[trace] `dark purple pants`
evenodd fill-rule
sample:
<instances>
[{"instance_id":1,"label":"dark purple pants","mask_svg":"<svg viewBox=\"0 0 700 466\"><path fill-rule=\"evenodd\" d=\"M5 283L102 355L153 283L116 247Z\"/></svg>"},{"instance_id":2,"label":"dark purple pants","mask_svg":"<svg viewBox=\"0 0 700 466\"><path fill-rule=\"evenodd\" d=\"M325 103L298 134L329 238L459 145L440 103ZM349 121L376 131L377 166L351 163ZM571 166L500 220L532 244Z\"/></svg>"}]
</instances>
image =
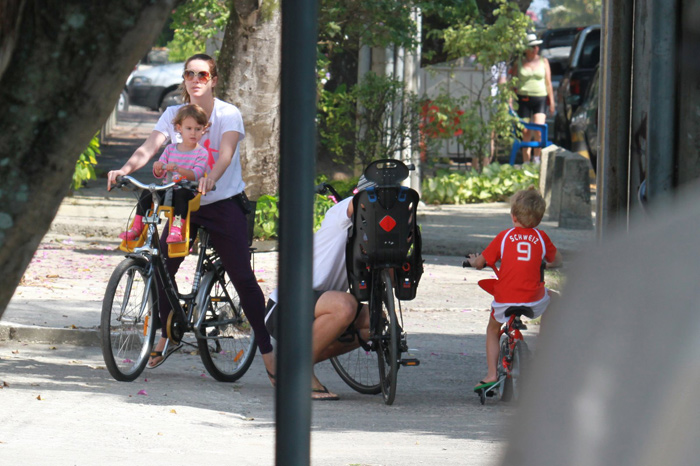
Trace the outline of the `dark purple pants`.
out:
<instances>
[{"instance_id":1,"label":"dark purple pants","mask_svg":"<svg viewBox=\"0 0 700 466\"><path fill-rule=\"evenodd\" d=\"M243 310L255 333L255 340L262 355L273 350L270 340L270 336L264 324L265 306L264 296L251 267L247 233L247 220L239 203L231 198L206 205L202 205L198 211L191 213L190 231L195 232L199 226L205 227L209 233L211 243L220 256L224 267L238 293ZM167 337L166 324L171 308L163 289L159 286L159 313L161 321L163 337ZM173 278L184 258L166 258L166 264L169 272ZM160 240L161 249L166 255L168 250L166 241L168 229L167 223Z\"/></svg>"}]
</instances>

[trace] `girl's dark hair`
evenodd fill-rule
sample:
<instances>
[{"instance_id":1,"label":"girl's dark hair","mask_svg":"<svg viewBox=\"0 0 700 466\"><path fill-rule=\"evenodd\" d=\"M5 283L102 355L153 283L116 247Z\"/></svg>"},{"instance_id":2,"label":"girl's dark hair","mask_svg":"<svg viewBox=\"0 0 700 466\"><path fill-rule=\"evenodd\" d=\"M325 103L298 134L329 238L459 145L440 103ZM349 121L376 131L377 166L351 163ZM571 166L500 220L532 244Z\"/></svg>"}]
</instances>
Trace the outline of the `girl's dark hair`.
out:
<instances>
[{"instance_id":1,"label":"girl's dark hair","mask_svg":"<svg viewBox=\"0 0 700 466\"><path fill-rule=\"evenodd\" d=\"M187 67L191 61L195 60L199 60L206 61L209 66L209 70L211 74L211 79L218 76L216 63L214 59L210 56L202 53L193 55L187 59L185 63L183 69L183 73L187 68ZM186 103L190 103L190 97L186 89L184 78L183 77L183 81L180 85L180 90L182 99Z\"/></svg>"},{"instance_id":2,"label":"girl's dark hair","mask_svg":"<svg viewBox=\"0 0 700 466\"><path fill-rule=\"evenodd\" d=\"M188 104L179 108L177 113L175 117L172 121L173 125L181 125L185 118L191 117L200 125L206 127L208 124L208 117L205 111L199 105L193 104Z\"/></svg>"}]
</instances>

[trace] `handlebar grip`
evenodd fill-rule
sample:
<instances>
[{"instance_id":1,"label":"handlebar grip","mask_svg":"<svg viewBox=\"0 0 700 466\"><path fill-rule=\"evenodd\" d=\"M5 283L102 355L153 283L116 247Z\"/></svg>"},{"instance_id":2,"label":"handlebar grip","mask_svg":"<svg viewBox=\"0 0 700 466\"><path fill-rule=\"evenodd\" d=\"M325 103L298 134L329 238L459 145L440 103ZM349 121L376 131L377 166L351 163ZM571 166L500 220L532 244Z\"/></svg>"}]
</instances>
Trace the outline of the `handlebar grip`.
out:
<instances>
[{"instance_id":1,"label":"handlebar grip","mask_svg":"<svg viewBox=\"0 0 700 466\"><path fill-rule=\"evenodd\" d=\"M462 266L464 268L469 268L473 266L467 261L463 261Z\"/></svg>"}]
</instances>

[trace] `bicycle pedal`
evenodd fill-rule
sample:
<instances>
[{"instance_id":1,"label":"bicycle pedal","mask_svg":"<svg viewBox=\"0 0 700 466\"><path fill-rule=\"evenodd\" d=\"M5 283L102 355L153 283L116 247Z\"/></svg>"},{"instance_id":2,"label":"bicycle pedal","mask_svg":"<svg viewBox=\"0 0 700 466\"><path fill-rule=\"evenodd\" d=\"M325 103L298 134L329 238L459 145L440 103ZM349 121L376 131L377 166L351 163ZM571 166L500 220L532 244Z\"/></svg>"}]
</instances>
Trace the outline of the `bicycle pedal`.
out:
<instances>
[{"instance_id":1,"label":"bicycle pedal","mask_svg":"<svg viewBox=\"0 0 700 466\"><path fill-rule=\"evenodd\" d=\"M401 359L400 364L403 366L418 366L420 365L420 361L419 360L414 358L409 358L411 359Z\"/></svg>"}]
</instances>

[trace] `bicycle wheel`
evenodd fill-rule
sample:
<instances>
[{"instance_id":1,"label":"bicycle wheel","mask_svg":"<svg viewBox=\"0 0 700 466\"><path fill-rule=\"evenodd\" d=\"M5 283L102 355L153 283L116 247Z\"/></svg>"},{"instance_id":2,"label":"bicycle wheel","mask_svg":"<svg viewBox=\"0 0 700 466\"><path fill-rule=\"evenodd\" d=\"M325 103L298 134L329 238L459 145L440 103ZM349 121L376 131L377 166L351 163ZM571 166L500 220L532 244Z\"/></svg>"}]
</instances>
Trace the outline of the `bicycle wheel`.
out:
<instances>
[{"instance_id":1,"label":"bicycle wheel","mask_svg":"<svg viewBox=\"0 0 700 466\"><path fill-rule=\"evenodd\" d=\"M518 341L515 345L513 353L513 359L511 367L511 378L512 397L513 401L517 401L521 398L522 390L523 374L525 373L528 361L529 351L527 344L523 341Z\"/></svg>"},{"instance_id":2,"label":"bicycle wheel","mask_svg":"<svg viewBox=\"0 0 700 466\"><path fill-rule=\"evenodd\" d=\"M154 341L156 326L153 317L154 306L156 299L152 280L149 280L146 261L128 257L116 267L108 283L103 301L101 316L101 344L104 361L110 374L118 381L132 381L138 377L147 364L149 353Z\"/></svg>"},{"instance_id":3,"label":"bicycle wheel","mask_svg":"<svg viewBox=\"0 0 700 466\"><path fill-rule=\"evenodd\" d=\"M400 355L399 350L399 334L397 317L395 311L395 304L393 287L389 270L382 270L379 297L379 303L375 301L374 306L381 306L382 322L377 336L379 343L377 351L377 357L379 368L380 383L385 404L392 405L395 398Z\"/></svg>"},{"instance_id":4,"label":"bicycle wheel","mask_svg":"<svg viewBox=\"0 0 700 466\"><path fill-rule=\"evenodd\" d=\"M367 351L361 347L339 356L334 357L330 359L332 365L343 381L356 391L362 394L374 395L381 392L381 386L376 368L378 364L377 359L377 353L374 351Z\"/></svg>"},{"instance_id":5,"label":"bicycle wheel","mask_svg":"<svg viewBox=\"0 0 700 466\"><path fill-rule=\"evenodd\" d=\"M197 301L197 306L195 322L201 321L198 332L205 338L198 338L198 344L200 357L206 369L214 379L223 382L234 382L244 375L252 363L256 351L256 347L253 329L242 311L239 298L233 286L221 267L218 272L211 271L207 273L202 280L202 285Z\"/></svg>"},{"instance_id":6,"label":"bicycle wheel","mask_svg":"<svg viewBox=\"0 0 700 466\"><path fill-rule=\"evenodd\" d=\"M497 371L498 377L502 382L499 388L501 401L510 401L512 396L512 390L508 375L507 370L504 364L504 359L509 357L508 342L508 336L502 335L500 342L500 349L498 358Z\"/></svg>"},{"instance_id":7,"label":"bicycle wheel","mask_svg":"<svg viewBox=\"0 0 700 466\"><path fill-rule=\"evenodd\" d=\"M529 353L528 345L523 341L516 341L511 357L512 358L509 376L505 379L504 394L501 399L504 401L518 401L520 397L522 388L522 377L524 368L527 364L527 360Z\"/></svg>"}]
</instances>

